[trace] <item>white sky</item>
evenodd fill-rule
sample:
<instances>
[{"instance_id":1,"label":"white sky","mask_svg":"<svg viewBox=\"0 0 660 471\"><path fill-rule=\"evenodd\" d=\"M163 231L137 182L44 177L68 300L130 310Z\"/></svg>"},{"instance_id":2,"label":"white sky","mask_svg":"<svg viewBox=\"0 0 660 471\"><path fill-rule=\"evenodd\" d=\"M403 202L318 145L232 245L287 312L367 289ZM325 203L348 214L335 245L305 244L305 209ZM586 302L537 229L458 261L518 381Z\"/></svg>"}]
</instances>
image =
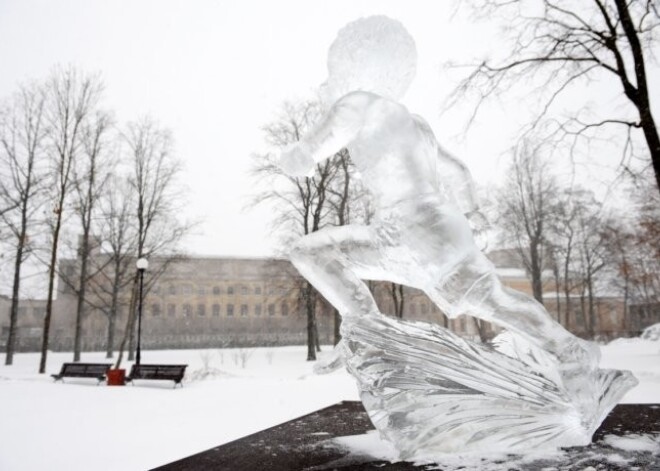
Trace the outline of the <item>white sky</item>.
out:
<instances>
[{"instance_id":1,"label":"white sky","mask_svg":"<svg viewBox=\"0 0 660 471\"><path fill-rule=\"evenodd\" d=\"M363 15L385 14L401 21L417 42L419 64L416 79L403 103L429 120L440 142L466 162L478 182L491 181L501 175L511 136L524 119L519 111L509 113L502 105L489 107L466 136L461 136L466 110L440 116L441 103L455 84L441 65L448 61L467 62L483 56L497 40L495 26L468 23L453 14L452 2L361 0L310 1L300 0L214 0L179 0L128 1L74 0L64 1L0 0L0 97L10 94L22 80L45 77L55 64L73 64L88 72L101 72L106 86L106 105L116 112L119 123L149 114L174 131L177 154L185 163L185 180L190 189L190 217L205 221L185 247L192 253L218 255L263 255L271 252L267 209L242 212L255 187L247 174L251 154L263 148L260 127L271 120L283 100L306 96L326 78L325 54L339 27Z\"/></svg>"}]
</instances>

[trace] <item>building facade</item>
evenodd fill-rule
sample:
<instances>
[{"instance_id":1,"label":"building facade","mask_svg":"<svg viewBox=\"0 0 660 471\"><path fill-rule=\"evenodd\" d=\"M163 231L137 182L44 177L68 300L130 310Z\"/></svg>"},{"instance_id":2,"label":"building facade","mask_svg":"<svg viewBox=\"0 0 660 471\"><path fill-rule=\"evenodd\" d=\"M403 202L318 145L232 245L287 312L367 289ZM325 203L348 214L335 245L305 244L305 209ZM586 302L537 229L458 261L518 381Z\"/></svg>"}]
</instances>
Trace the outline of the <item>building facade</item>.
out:
<instances>
[{"instance_id":1,"label":"building facade","mask_svg":"<svg viewBox=\"0 0 660 471\"><path fill-rule=\"evenodd\" d=\"M172 261L152 260L145 274L142 319L142 348L216 348L238 346L263 346L305 344L307 337L307 319L303 295L306 282L286 259L267 258L191 257ZM422 291L406 287L401 290L386 282L369 282L370 287L382 312L391 315L399 314L405 319L435 322L469 338L492 338L499 329L466 315L449 321ZM108 342L109 318L109 281L112 277L101 253L95 253L97 267L106 267L94 275L87 293L88 304L84 308L82 346L84 350L105 350ZM72 350L77 303L75 284L79 261L70 259L60 261L61 273L52 321L50 345L55 350ZM641 322L624 309L623 300L618 298L598 298L595 303L594 335L604 338L634 335L647 325L660 321L660 316L648 316ZM544 302L549 312L571 331L585 337L592 333L585 319L586 310L583 298L577 297L566 306L566 298L555 294L548 282ZM45 311L45 301L21 301L19 312L19 350L36 350L39 345ZM531 294L530 283L521 267L505 266L514 264L502 253L492 253L492 259L499 267L498 272L504 284L514 289ZM331 306L318 295L316 318L320 344L330 344L334 342L335 314ZM121 289L114 327L114 347L118 345L126 331L132 284L130 279ZM8 331L9 300L0 296L0 349ZM129 271L132 277L136 270L131 266Z\"/></svg>"}]
</instances>

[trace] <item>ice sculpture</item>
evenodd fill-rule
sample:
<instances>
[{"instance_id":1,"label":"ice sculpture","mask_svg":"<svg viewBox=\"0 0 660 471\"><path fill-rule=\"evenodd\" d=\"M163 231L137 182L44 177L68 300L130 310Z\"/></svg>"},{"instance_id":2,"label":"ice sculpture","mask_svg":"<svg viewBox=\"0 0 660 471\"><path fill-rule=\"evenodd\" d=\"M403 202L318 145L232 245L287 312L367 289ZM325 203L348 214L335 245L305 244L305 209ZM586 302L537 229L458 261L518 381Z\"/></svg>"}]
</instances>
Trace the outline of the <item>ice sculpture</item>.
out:
<instances>
[{"instance_id":1,"label":"ice sculpture","mask_svg":"<svg viewBox=\"0 0 660 471\"><path fill-rule=\"evenodd\" d=\"M363 402L377 430L397 448L402 458L424 458L441 452L498 450L523 451L530 448L585 445L614 404L637 382L629 372L598 369L599 348L572 335L552 319L540 303L500 284L493 265L475 245L469 225L481 219L471 178L467 168L438 144L429 125L397 102L409 86L415 73L416 53L414 41L400 23L381 15L358 20L344 27L329 50L329 77L322 90L327 110L320 123L299 142L282 152L281 166L289 175L311 175L315 164L345 147L373 197L376 213L373 224L327 228L302 238L289 255L294 265L343 316L340 352L350 373L357 379ZM364 280L388 280L421 289L450 319L466 314L494 323L507 329L506 339L492 347L467 341L438 325L400 320L381 314Z\"/></svg>"}]
</instances>

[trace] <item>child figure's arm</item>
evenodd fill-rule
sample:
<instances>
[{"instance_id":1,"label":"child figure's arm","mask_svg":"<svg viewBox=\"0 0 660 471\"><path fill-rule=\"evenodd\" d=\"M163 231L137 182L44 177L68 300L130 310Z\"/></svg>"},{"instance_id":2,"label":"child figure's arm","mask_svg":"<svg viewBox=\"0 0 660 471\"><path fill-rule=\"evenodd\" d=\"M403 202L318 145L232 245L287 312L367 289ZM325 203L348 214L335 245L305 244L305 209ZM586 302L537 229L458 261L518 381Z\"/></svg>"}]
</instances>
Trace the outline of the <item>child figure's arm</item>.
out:
<instances>
[{"instance_id":1,"label":"child figure's arm","mask_svg":"<svg viewBox=\"0 0 660 471\"><path fill-rule=\"evenodd\" d=\"M485 216L481 213L473 179L468 169L462 161L455 157L438 145L437 162L437 173L442 185L446 187L455 203L469 220L472 230L476 233L482 232L488 228L489 224Z\"/></svg>"},{"instance_id":2,"label":"child figure's arm","mask_svg":"<svg viewBox=\"0 0 660 471\"><path fill-rule=\"evenodd\" d=\"M448 189L456 203L464 214L469 214L479 210L479 206L474 183L471 175L468 169L463 162L438 145L437 161L436 161L438 177L442 185Z\"/></svg>"},{"instance_id":3,"label":"child figure's arm","mask_svg":"<svg viewBox=\"0 0 660 471\"><path fill-rule=\"evenodd\" d=\"M283 151L280 160L280 166L288 174L295 176L308 176L313 172L315 163L319 162L333 155L352 141L359 132L364 120L367 108L376 99L375 95L364 92L353 92L346 95L336 102L315 127L298 142L290 146Z\"/></svg>"}]
</instances>

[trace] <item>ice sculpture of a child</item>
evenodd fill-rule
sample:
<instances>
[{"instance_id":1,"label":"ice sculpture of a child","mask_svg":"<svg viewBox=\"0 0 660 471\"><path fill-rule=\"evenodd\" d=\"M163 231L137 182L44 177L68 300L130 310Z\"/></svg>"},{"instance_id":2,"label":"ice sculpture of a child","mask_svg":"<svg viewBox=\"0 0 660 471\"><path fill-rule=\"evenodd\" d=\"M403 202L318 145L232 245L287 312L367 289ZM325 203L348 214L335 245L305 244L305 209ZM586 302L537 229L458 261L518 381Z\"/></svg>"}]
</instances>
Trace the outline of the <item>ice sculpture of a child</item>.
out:
<instances>
[{"instance_id":1,"label":"ice sculpture of a child","mask_svg":"<svg viewBox=\"0 0 660 471\"><path fill-rule=\"evenodd\" d=\"M372 224L327 228L301 238L289 255L294 265L343 316L342 333L347 340L338 349L359 386L363 403L378 431L398 448L401 458L420 457L446 451L525 450L530 447L584 446L615 403L637 382L629 372L598 369L599 350L596 345L577 338L552 319L542 305L530 297L501 285L492 263L480 252L471 235L470 220L478 225L480 216L471 177L466 167L439 145L429 125L397 101L410 85L416 66L415 43L399 22L380 16L359 19L343 28L330 49L328 60L329 76L322 93L328 110L315 128L281 155L281 168L293 176L311 175L317 163L345 147L372 195L376 213ZM509 354L461 338L434 324L409 322L381 315L364 279L389 281L421 289L451 319L466 313L508 329L513 347Z\"/></svg>"},{"instance_id":2,"label":"ice sculpture of a child","mask_svg":"<svg viewBox=\"0 0 660 471\"><path fill-rule=\"evenodd\" d=\"M400 23L385 17L375 16L353 22L342 29L330 49L328 61L329 77L323 88L324 101L330 108L316 127L281 155L281 166L288 174L303 176L313 172L315 163L327 158L345 147L373 197L375 216L373 224L327 228L302 238L290 255L293 264L343 316L377 314L378 307L363 279L386 280L421 289L450 318L467 314L492 322L523 335L539 347L566 361L578 361L591 370L598 364L598 349L579 340L554 321L540 304L528 296L503 286L496 275L492 264L475 245L468 220L481 218L471 177L465 165L442 148L424 119L411 113L397 100L405 93L415 74L416 52L414 41Z\"/></svg>"}]
</instances>

